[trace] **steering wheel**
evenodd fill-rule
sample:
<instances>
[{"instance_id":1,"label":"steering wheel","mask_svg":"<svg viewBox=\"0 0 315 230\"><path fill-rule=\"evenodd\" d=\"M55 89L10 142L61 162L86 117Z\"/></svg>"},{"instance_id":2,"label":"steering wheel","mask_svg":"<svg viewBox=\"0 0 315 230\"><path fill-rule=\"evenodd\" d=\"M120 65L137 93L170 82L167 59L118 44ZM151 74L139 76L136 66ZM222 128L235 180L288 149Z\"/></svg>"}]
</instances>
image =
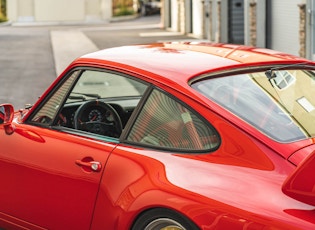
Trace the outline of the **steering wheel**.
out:
<instances>
[{"instance_id":1,"label":"steering wheel","mask_svg":"<svg viewBox=\"0 0 315 230\"><path fill-rule=\"evenodd\" d=\"M86 131L107 136L115 137L119 137L122 131L122 123L120 118L118 114L114 108L110 105L104 102L97 100L93 100L82 104L77 110L74 115L74 125L75 129Z\"/></svg>"}]
</instances>

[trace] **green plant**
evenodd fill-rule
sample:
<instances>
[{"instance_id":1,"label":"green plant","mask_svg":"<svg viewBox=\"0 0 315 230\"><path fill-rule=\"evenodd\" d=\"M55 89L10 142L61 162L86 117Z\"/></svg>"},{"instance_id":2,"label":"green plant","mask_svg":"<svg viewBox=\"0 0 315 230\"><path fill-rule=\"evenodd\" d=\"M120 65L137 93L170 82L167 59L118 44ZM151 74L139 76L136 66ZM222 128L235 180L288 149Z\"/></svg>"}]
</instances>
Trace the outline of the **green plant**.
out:
<instances>
[{"instance_id":1,"label":"green plant","mask_svg":"<svg viewBox=\"0 0 315 230\"><path fill-rule=\"evenodd\" d=\"M130 9L129 9L126 7L122 8L121 8L117 11L116 11L114 16L121 16L132 15L134 14L134 10Z\"/></svg>"},{"instance_id":2,"label":"green plant","mask_svg":"<svg viewBox=\"0 0 315 230\"><path fill-rule=\"evenodd\" d=\"M2 22L7 21L6 14L6 0L0 0L0 22Z\"/></svg>"},{"instance_id":3,"label":"green plant","mask_svg":"<svg viewBox=\"0 0 315 230\"><path fill-rule=\"evenodd\" d=\"M123 1L121 2L116 2L114 9L114 16L118 16L133 15L135 13L133 9L132 4L128 3L130 2Z\"/></svg>"},{"instance_id":4,"label":"green plant","mask_svg":"<svg viewBox=\"0 0 315 230\"><path fill-rule=\"evenodd\" d=\"M0 13L0 22L4 22L8 20L7 19L6 17L1 14L3 13Z\"/></svg>"}]
</instances>

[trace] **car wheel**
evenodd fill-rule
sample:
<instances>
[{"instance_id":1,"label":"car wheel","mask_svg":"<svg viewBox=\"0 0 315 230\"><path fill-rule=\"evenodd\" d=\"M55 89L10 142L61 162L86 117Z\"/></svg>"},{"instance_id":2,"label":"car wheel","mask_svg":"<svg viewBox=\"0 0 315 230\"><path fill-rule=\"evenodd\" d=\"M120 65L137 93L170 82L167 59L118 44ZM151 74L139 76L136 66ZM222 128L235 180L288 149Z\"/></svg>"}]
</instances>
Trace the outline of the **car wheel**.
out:
<instances>
[{"instance_id":1,"label":"car wheel","mask_svg":"<svg viewBox=\"0 0 315 230\"><path fill-rule=\"evenodd\" d=\"M155 209L153 209L146 212L140 215L133 225L132 230L198 230L199 228L187 218L173 211L165 209L159 208Z\"/></svg>"}]
</instances>

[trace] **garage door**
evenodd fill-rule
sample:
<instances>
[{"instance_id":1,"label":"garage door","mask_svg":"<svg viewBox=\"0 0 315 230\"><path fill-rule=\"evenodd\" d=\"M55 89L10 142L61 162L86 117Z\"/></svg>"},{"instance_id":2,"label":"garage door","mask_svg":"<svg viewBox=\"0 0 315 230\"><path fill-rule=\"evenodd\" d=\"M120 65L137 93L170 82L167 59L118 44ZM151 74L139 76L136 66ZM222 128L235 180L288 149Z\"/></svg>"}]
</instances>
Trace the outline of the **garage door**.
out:
<instances>
[{"instance_id":1,"label":"garage door","mask_svg":"<svg viewBox=\"0 0 315 230\"><path fill-rule=\"evenodd\" d=\"M244 44L244 0L230 0L229 3L228 15L229 19L228 21L229 25L228 36L229 43L240 44Z\"/></svg>"},{"instance_id":2,"label":"garage door","mask_svg":"<svg viewBox=\"0 0 315 230\"><path fill-rule=\"evenodd\" d=\"M268 3L269 4L268 9L268 19L270 23L268 23L269 39L268 43L269 48L288 53L295 55L299 55L299 9L298 4L300 4L302 0L289 0L291 1L283 0L277 0L275 1L269 0Z\"/></svg>"},{"instance_id":3,"label":"garage door","mask_svg":"<svg viewBox=\"0 0 315 230\"><path fill-rule=\"evenodd\" d=\"M308 7L307 9L310 14L311 12L311 14L310 22L307 23L307 30L310 31L309 45L309 49L307 53L308 56L307 57L312 60L315 60L315 0L311 0L309 3Z\"/></svg>"}]
</instances>

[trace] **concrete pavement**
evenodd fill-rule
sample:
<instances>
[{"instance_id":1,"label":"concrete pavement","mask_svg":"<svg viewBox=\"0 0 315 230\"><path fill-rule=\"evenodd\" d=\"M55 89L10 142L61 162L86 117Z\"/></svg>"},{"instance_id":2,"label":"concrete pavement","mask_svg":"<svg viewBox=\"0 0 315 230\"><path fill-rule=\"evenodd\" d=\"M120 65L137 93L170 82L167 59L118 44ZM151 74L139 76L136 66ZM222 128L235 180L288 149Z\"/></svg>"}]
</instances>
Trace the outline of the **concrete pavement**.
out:
<instances>
[{"instance_id":1,"label":"concrete pavement","mask_svg":"<svg viewBox=\"0 0 315 230\"><path fill-rule=\"evenodd\" d=\"M168 32L160 28L160 16L151 16L149 17L143 17L128 21L116 22L105 24L83 25L32 25L4 26L0 27L0 103L12 103L16 109L23 108L25 104L33 104L37 99L51 83L64 69L68 64L81 55L101 49L123 45L138 44L169 40L189 40L193 39L178 33Z\"/></svg>"},{"instance_id":2,"label":"concrete pavement","mask_svg":"<svg viewBox=\"0 0 315 230\"><path fill-rule=\"evenodd\" d=\"M70 63L76 58L84 54L97 51L98 49L96 45L82 32L78 30L59 30L57 31L55 30L50 33L53 52L55 63L56 74L58 75L62 73L62 72L67 66Z\"/></svg>"}]
</instances>

